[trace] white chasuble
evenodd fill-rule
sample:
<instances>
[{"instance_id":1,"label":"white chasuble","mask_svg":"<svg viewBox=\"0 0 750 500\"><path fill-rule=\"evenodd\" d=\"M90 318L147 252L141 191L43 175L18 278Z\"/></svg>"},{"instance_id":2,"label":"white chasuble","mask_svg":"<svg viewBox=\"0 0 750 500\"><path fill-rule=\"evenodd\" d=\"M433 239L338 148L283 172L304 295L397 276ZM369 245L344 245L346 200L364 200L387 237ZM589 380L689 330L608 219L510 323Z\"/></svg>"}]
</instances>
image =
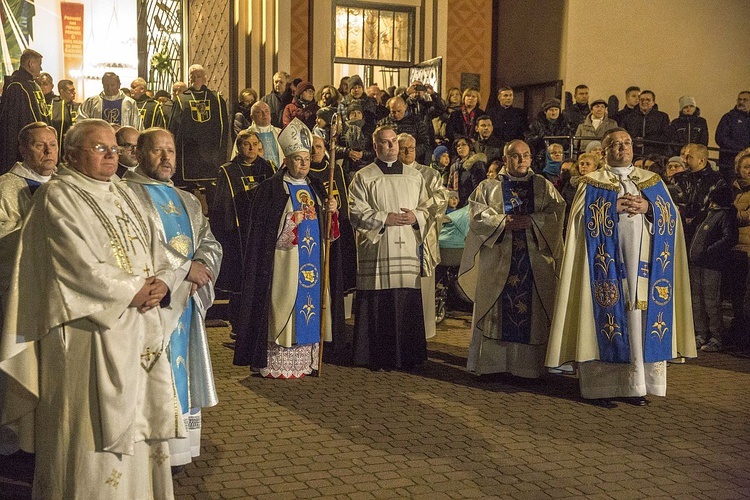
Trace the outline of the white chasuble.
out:
<instances>
[{"instance_id":1,"label":"white chasuble","mask_svg":"<svg viewBox=\"0 0 750 500\"><path fill-rule=\"evenodd\" d=\"M479 374L507 372L521 377L536 378L544 373L544 360L554 304L554 293L562 250L562 231L565 203L552 184L542 176L531 173L521 178L510 177L503 167L497 179L489 179L482 182L469 198L469 229L459 274L459 283L464 291L475 303L472 321L472 336L466 370ZM501 295L506 287L521 284L510 275L511 261L520 252L527 252L531 271L530 297L514 307L518 311L530 302L530 335L527 341L508 341L511 325L503 325L503 309ZM506 207L516 202L505 198L503 180L530 185L533 193L533 206L527 210L533 226L524 231L521 243L510 231L506 231Z\"/></svg>"},{"instance_id":2,"label":"white chasuble","mask_svg":"<svg viewBox=\"0 0 750 500\"><path fill-rule=\"evenodd\" d=\"M0 348L0 367L6 382L2 403L2 423L14 425L20 433L22 450L36 453L36 470L33 489L34 498L172 498L172 486L167 439L185 436L165 348L174 325L166 324L158 307L143 313L128 305L149 276L156 276L174 290L174 277L151 222L141 214L145 211L131 191L118 181L100 182L61 166L57 176L36 192L20 238L19 255L7 303L7 313Z\"/></svg>"}]
</instances>

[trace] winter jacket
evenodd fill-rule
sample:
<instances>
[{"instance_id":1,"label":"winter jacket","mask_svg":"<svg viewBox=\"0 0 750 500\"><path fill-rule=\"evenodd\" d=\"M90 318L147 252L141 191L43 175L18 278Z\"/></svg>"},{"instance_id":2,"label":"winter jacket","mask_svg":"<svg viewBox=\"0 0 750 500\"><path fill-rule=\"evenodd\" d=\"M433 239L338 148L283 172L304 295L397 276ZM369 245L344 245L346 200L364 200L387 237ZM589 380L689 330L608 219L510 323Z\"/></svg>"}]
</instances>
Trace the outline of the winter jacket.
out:
<instances>
[{"instance_id":1,"label":"winter jacket","mask_svg":"<svg viewBox=\"0 0 750 500\"><path fill-rule=\"evenodd\" d=\"M282 119L283 126L286 127L294 118L298 118L300 120L311 130L316 126L316 114L319 108L319 106L315 100L306 102L298 97L295 97L293 101L284 108Z\"/></svg>"},{"instance_id":2,"label":"winter jacket","mask_svg":"<svg viewBox=\"0 0 750 500\"><path fill-rule=\"evenodd\" d=\"M426 123L420 116L407 112L401 120L397 121L390 115L384 118L378 122L378 126L388 125L393 127L397 134L406 133L415 138L416 144L416 160L420 163L424 164L428 163L431 157L432 149L432 141L429 129Z\"/></svg>"},{"instance_id":3,"label":"winter jacket","mask_svg":"<svg viewBox=\"0 0 750 500\"><path fill-rule=\"evenodd\" d=\"M721 174L708 166L697 172L686 171L678 173L673 176L674 183L677 187L673 201L678 208L683 221L686 242L690 241L695 231L696 225L701 216L708 208L709 203L708 199L711 192L718 187L727 185Z\"/></svg>"},{"instance_id":4,"label":"winter jacket","mask_svg":"<svg viewBox=\"0 0 750 500\"><path fill-rule=\"evenodd\" d=\"M562 114L571 125L574 128L583 123L585 119L590 113L591 109L588 103L582 104L573 103L571 106L566 107Z\"/></svg>"},{"instance_id":5,"label":"winter jacket","mask_svg":"<svg viewBox=\"0 0 750 500\"><path fill-rule=\"evenodd\" d=\"M600 123L598 128L595 128L593 122L591 113L589 113L581 124L577 128L575 134L576 136L587 137L585 136L594 137L601 139L607 131L617 127L617 123L612 119L605 116ZM576 151L584 151L586 147L593 140L578 140L576 143Z\"/></svg>"},{"instance_id":6,"label":"winter jacket","mask_svg":"<svg viewBox=\"0 0 750 500\"><path fill-rule=\"evenodd\" d=\"M715 139L720 148L719 159L719 164L726 168L733 169L735 156L742 150L750 146L750 114L739 110L736 107L723 116L720 121L716 130Z\"/></svg>"},{"instance_id":7,"label":"winter jacket","mask_svg":"<svg viewBox=\"0 0 750 500\"><path fill-rule=\"evenodd\" d=\"M458 159L451 165L448 180L448 186L450 190L458 191L459 199L458 209L467 204L468 198L478 185L486 178L487 164L487 157L481 153L476 153L469 156L465 160ZM458 171L458 185L454 185L454 173Z\"/></svg>"},{"instance_id":8,"label":"winter jacket","mask_svg":"<svg viewBox=\"0 0 750 500\"><path fill-rule=\"evenodd\" d=\"M668 156L671 151L671 147L667 144L670 142L670 121L667 114L654 108L649 113L645 114L639 108L625 117L621 126L627 130L636 144L634 144L634 153L638 155L659 154ZM659 141L665 144L658 144L648 143L638 144L637 138L653 141Z\"/></svg>"},{"instance_id":9,"label":"winter jacket","mask_svg":"<svg viewBox=\"0 0 750 500\"><path fill-rule=\"evenodd\" d=\"M562 139L556 139L547 141L543 140L545 136L570 136L573 132L572 128L563 115L553 122L548 120L542 111L537 119L532 123L526 134L525 140L531 149L534 160L532 166L535 172L540 173L545 165L545 156L548 143L557 143L563 146L564 151L568 151L570 147L570 140Z\"/></svg>"},{"instance_id":10,"label":"winter jacket","mask_svg":"<svg viewBox=\"0 0 750 500\"><path fill-rule=\"evenodd\" d=\"M713 270L722 271L730 258L730 252L737 242L738 238L737 211L733 205L729 207L715 208L708 209L697 225L695 234L692 239L689 249L689 264Z\"/></svg>"},{"instance_id":11,"label":"winter jacket","mask_svg":"<svg viewBox=\"0 0 750 500\"><path fill-rule=\"evenodd\" d=\"M486 114L483 110L477 106L473 110L473 114L470 120L465 120L462 107L452 113L449 117L446 127L446 134L449 141L451 144L458 136L467 137L473 140L476 139L477 134L475 128L476 122L479 117Z\"/></svg>"},{"instance_id":12,"label":"winter jacket","mask_svg":"<svg viewBox=\"0 0 750 500\"><path fill-rule=\"evenodd\" d=\"M739 239L735 249L750 254L750 181L735 180L732 187L735 195L734 201L734 205L737 211L737 218L739 229Z\"/></svg>"},{"instance_id":13,"label":"winter jacket","mask_svg":"<svg viewBox=\"0 0 750 500\"><path fill-rule=\"evenodd\" d=\"M493 136L499 141L501 149L508 142L515 139L523 139L525 133L528 128L528 122L525 110L511 106L507 108L498 105L492 109L488 109L487 112L491 119L493 124Z\"/></svg>"},{"instance_id":14,"label":"winter jacket","mask_svg":"<svg viewBox=\"0 0 750 500\"><path fill-rule=\"evenodd\" d=\"M705 118L700 116L700 110L696 109L694 115L686 115L681 112L679 116L671 122L670 126L671 136L671 142L675 143L672 149L674 155L678 155L683 146L690 143L708 145L709 136L708 135L708 127Z\"/></svg>"}]
</instances>

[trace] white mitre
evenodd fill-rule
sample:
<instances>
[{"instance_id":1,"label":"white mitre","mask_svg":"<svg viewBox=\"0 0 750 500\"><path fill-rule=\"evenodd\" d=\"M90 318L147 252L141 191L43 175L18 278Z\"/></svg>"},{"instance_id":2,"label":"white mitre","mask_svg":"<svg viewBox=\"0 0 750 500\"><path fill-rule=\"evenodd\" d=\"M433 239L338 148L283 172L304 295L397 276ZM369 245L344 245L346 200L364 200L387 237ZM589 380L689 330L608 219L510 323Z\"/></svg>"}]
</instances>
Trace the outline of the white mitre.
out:
<instances>
[{"instance_id":1,"label":"white mitre","mask_svg":"<svg viewBox=\"0 0 750 500\"><path fill-rule=\"evenodd\" d=\"M309 152L312 146L312 134L308 127L301 121L295 117L280 133L277 139L285 157L301 151Z\"/></svg>"}]
</instances>

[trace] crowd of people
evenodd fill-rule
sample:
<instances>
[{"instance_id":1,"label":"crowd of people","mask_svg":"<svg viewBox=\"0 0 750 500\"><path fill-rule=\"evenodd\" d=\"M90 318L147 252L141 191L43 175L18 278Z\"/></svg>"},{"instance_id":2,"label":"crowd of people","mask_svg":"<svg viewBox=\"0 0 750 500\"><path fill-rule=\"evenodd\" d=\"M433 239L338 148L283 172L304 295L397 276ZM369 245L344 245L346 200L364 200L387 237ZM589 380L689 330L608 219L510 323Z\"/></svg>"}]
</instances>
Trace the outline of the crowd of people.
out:
<instances>
[{"instance_id":1,"label":"crowd of people","mask_svg":"<svg viewBox=\"0 0 750 500\"><path fill-rule=\"evenodd\" d=\"M600 406L647 405L646 395L666 395L666 365L746 339L750 313L750 94L745 90L717 127L718 165L708 159L708 127L691 96L680 98L680 116L672 120L658 108L654 91L627 88L624 108L615 110L580 84L565 111L558 99L545 99L538 117L530 123L524 110L514 106L514 89L502 86L483 111L479 88L447 89L444 100L431 86L415 80L408 87L381 89L356 75L319 87L280 71L273 75L271 92L261 98L253 88L242 89L230 113L224 96L207 87L208 75L202 65L189 66L189 81L154 93L140 77L123 89L118 74L104 73L101 93L77 104L72 80L59 80L55 96L52 76L42 72L42 54L27 48L15 73L6 79L0 104L0 312L5 324L0 342L2 453L35 452L34 494L39 497L171 498L171 476L200 453L201 409L218 404L204 319L217 294L227 296L235 363L268 378L297 378L319 373L324 357L379 371L416 369L427 360L427 340L435 335L436 272L441 260L443 229L458 237L462 253L457 283L474 304L467 370L478 375L502 372L535 379L551 371L578 374L582 398ZM732 326L721 323L722 274L731 265L734 278L728 295L735 309ZM353 297L354 337L348 335L344 320Z\"/></svg>"}]
</instances>

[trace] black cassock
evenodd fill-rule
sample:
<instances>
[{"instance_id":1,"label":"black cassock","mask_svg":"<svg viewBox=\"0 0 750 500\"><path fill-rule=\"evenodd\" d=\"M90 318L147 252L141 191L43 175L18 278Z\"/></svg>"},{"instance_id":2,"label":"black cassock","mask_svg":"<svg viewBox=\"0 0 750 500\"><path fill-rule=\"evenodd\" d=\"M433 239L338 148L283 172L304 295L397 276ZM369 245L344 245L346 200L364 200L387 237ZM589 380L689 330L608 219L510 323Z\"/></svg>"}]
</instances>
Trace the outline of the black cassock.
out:
<instances>
[{"instance_id":1,"label":"black cassock","mask_svg":"<svg viewBox=\"0 0 750 500\"><path fill-rule=\"evenodd\" d=\"M262 368L267 366L268 318L271 305L271 287L274 268L274 257L280 222L284 216L289 196L285 188L283 178L286 168L282 168L270 179L260 184L255 191L250 211L250 223L242 272L242 303L239 322L236 329L237 337L233 361L235 365ZM343 334L345 325L343 313L343 292L334 287L339 280L333 275L338 266L333 259L338 240L331 242L330 280L332 333L334 352L340 352L338 345ZM308 184L320 200L325 199L326 193L322 185L317 179L308 177ZM316 214L324 214L320 206L315 199ZM325 217L318 217L322 235Z\"/></svg>"},{"instance_id":2,"label":"black cassock","mask_svg":"<svg viewBox=\"0 0 750 500\"><path fill-rule=\"evenodd\" d=\"M244 165L238 155L231 161L221 166L216 177L216 188L209 207L209 218L213 234L222 245L223 251L222 271L215 286L217 290L229 293L229 318L234 330L238 324L242 278L242 265L250 217L250 205L258 185L274 175L273 167L265 159L258 157L249 165Z\"/></svg>"},{"instance_id":3,"label":"black cassock","mask_svg":"<svg viewBox=\"0 0 750 500\"><path fill-rule=\"evenodd\" d=\"M18 161L22 161L18 147L18 135L21 129L30 123L39 121L49 123L49 118L45 98L40 88L35 82L32 75L22 68L15 71L5 81L0 108L0 174L6 173Z\"/></svg>"},{"instance_id":4,"label":"black cassock","mask_svg":"<svg viewBox=\"0 0 750 500\"><path fill-rule=\"evenodd\" d=\"M333 195L338 202L339 214L339 225L340 233L338 249L341 254L332 260L341 261L341 269L336 275L340 276L342 281L339 287L345 293L353 292L356 288L356 245L353 231L348 216L348 187L341 162L337 160L334 172L334 180ZM322 183L327 193L330 176L329 167L330 163L327 156L322 163L311 163L309 176L317 179Z\"/></svg>"},{"instance_id":5,"label":"black cassock","mask_svg":"<svg viewBox=\"0 0 750 500\"><path fill-rule=\"evenodd\" d=\"M226 163L229 134L232 124L228 122L226 102L221 95L203 86L199 89L186 89L175 101L172 115L170 119L169 130L174 134L177 153L177 168L172 180L180 188L188 183L213 181L216 177L216 167Z\"/></svg>"}]
</instances>

